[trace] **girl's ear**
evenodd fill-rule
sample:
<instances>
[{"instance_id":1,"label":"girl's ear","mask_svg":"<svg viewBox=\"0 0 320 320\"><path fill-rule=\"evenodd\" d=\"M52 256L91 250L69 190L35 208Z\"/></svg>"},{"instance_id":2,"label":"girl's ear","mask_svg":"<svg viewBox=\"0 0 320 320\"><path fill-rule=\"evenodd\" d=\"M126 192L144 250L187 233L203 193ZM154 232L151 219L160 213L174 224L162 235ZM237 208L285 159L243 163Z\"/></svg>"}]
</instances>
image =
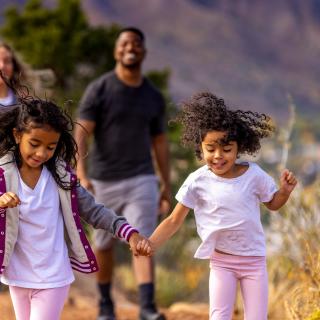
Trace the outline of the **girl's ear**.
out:
<instances>
[{"instance_id":1,"label":"girl's ear","mask_svg":"<svg viewBox=\"0 0 320 320\"><path fill-rule=\"evenodd\" d=\"M16 144L19 144L21 139L21 135L17 130L16 128L13 128L13 134Z\"/></svg>"}]
</instances>

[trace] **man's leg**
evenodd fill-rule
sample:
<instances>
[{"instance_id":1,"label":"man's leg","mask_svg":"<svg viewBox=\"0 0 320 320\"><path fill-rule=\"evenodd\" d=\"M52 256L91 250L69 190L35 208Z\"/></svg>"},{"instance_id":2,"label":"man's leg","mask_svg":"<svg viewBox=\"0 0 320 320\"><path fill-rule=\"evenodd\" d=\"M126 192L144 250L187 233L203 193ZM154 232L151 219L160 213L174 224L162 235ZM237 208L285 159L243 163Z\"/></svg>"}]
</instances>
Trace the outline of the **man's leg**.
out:
<instances>
[{"instance_id":1,"label":"man's leg","mask_svg":"<svg viewBox=\"0 0 320 320\"><path fill-rule=\"evenodd\" d=\"M165 318L162 314L157 311L155 300L154 272L153 258L145 257L139 256L141 257L133 257L133 267L136 279L138 286L140 306L141 309L140 314L140 320L165 320Z\"/></svg>"},{"instance_id":2,"label":"man's leg","mask_svg":"<svg viewBox=\"0 0 320 320\"><path fill-rule=\"evenodd\" d=\"M130 224L138 229L142 235L147 236L151 235L156 226L158 209L159 192L158 191L158 182L156 177L151 175L139 176L131 180L130 192L127 193L127 204L123 210L123 214L127 219ZM140 320L164 320L165 318L162 314L158 313L155 302L154 269L153 259L146 257L133 257L133 268L138 286L140 306Z\"/></svg>"},{"instance_id":3,"label":"man's leg","mask_svg":"<svg viewBox=\"0 0 320 320\"><path fill-rule=\"evenodd\" d=\"M113 265L113 252L112 248L108 249L97 249L95 252L99 268L99 270L96 274L96 278L99 291L100 295L99 309L99 313L98 320L111 320L115 319L114 306L111 296L112 281Z\"/></svg>"},{"instance_id":4,"label":"man's leg","mask_svg":"<svg viewBox=\"0 0 320 320\"><path fill-rule=\"evenodd\" d=\"M114 240L111 234L104 230L99 229L94 231L95 254L98 262L99 270L96 274L97 285L100 296L99 305L99 314L97 320L115 320L114 306L111 295L112 287L112 278L114 262L113 257L113 251L112 249ZM95 192L95 197L96 201L102 203L107 207L114 210L116 212L121 212L121 207L123 204L123 199L121 189L121 184L116 182L108 182L92 180Z\"/></svg>"}]
</instances>

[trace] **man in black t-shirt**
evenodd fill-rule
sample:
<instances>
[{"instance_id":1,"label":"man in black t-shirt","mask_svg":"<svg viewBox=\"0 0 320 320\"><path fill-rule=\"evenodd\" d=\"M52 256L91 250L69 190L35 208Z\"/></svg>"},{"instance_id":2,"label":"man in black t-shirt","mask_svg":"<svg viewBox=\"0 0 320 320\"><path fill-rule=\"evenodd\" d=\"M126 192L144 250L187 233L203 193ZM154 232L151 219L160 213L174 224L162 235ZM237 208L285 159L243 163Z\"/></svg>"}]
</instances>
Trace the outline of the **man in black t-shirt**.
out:
<instances>
[{"instance_id":1,"label":"man in black t-shirt","mask_svg":"<svg viewBox=\"0 0 320 320\"><path fill-rule=\"evenodd\" d=\"M75 136L79 149L79 155L77 171L81 184L95 194L96 200L115 210L117 214L125 216L130 224L134 226L145 236L150 236L156 226L159 203L162 211L169 211L170 197L168 147L165 129L165 104L162 96L142 74L141 66L146 52L143 32L135 28L126 28L121 30L116 41L114 53L116 65L114 70L101 76L90 84L80 102L77 122L81 125L76 127ZM96 230L94 236L97 258L100 269L97 274L98 287L101 294L99 320L115 320L113 303L110 295L113 266L112 251L113 240L104 230ZM163 315L157 312L154 297L153 261L148 257L133 257L133 265L137 282L139 286L140 310L140 320L160 320L165 319ZM158 183L153 166L151 152L153 150L162 184L160 197L158 190ZM87 153L87 142L90 135L94 136L88 163L88 176L86 170L85 156Z\"/></svg>"}]
</instances>

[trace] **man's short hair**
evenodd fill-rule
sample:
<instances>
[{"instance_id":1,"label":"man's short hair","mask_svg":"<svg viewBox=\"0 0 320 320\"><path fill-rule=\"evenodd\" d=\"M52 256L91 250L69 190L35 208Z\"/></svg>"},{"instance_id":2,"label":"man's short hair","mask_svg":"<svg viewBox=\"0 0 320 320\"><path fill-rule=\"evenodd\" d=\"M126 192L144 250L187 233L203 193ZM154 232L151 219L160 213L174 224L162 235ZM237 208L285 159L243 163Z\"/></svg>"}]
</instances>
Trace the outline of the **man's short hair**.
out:
<instances>
[{"instance_id":1,"label":"man's short hair","mask_svg":"<svg viewBox=\"0 0 320 320\"><path fill-rule=\"evenodd\" d=\"M145 40L145 36L143 32L139 29L135 27L124 27L126 28L122 28L119 32L117 36L118 39L122 33L127 32L132 32L139 36L141 41L144 42Z\"/></svg>"}]
</instances>

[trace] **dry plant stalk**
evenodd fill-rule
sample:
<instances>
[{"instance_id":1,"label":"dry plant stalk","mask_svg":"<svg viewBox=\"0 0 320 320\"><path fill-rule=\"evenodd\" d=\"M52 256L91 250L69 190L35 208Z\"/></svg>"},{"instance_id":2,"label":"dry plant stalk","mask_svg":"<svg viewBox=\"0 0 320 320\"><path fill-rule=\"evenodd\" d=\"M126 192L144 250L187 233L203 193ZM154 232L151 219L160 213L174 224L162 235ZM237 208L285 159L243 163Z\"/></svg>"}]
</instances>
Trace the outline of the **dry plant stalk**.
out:
<instances>
[{"instance_id":1,"label":"dry plant stalk","mask_svg":"<svg viewBox=\"0 0 320 320\"><path fill-rule=\"evenodd\" d=\"M270 229L271 241L277 238L276 245L282 258L287 262L287 274L282 274L270 286L275 292L279 289L282 295L278 294L278 303L274 304L270 304L270 315L275 315L276 320L280 309L284 309L286 313L286 319L295 320L311 320L320 319L317 315L320 309L320 255L318 251L320 240L320 235L318 228L320 223L319 206L320 201L319 192L319 181L307 192L311 193L313 201L310 201L310 196L306 202L306 192L301 185L297 186L288 203L283 209L281 214L271 214ZM289 103L290 117L287 127L283 129L280 139L282 146L282 157L277 170L282 171L287 165L288 158L290 147L290 138L295 121L295 106L290 96ZM287 291L283 290L287 283Z\"/></svg>"}]
</instances>

